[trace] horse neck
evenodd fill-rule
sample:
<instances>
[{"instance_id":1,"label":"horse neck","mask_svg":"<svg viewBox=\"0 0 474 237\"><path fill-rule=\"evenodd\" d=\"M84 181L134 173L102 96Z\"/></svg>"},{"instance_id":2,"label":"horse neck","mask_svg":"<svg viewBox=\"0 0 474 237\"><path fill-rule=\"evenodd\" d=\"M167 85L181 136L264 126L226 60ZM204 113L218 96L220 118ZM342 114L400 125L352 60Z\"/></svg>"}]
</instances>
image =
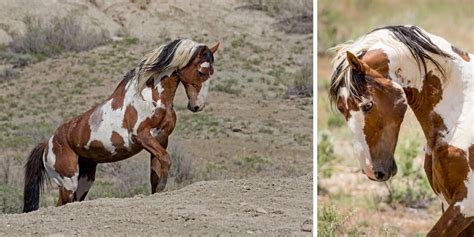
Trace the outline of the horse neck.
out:
<instances>
[{"instance_id":1,"label":"horse neck","mask_svg":"<svg viewBox=\"0 0 474 237\"><path fill-rule=\"evenodd\" d=\"M173 102L179 82L178 78L176 76L172 75L171 76L167 76L158 81L155 81L155 88L153 89L157 90L161 103L167 107L168 107L172 106Z\"/></svg>"},{"instance_id":2,"label":"horse neck","mask_svg":"<svg viewBox=\"0 0 474 237\"><path fill-rule=\"evenodd\" d=\"M470 126L470 120L465 118L474 116L474 110L474 80L473 74L474 66L474 62L461 60L453 54L456 60L446 60L442 65L445 70L445 77L434 69L431 64L428 69L428 72L421 81L412 83L400 83L404 89L407 101L414 113L421 126L430 147L433 147L435 142L441 139L447 142L451 141L454 137L455 131L458 127Z\"/></svg>"}]
</instances>

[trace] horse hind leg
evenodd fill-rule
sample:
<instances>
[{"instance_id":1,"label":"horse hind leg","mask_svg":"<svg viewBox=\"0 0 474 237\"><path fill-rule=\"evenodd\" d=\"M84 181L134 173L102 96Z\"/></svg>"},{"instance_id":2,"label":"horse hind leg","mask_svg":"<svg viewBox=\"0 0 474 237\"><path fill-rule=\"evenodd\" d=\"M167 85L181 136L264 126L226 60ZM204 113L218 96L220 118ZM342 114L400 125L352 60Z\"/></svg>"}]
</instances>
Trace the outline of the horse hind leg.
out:
<instances>
[{"instance_id":1,"label":"horse hind leg","mask_svg":"<svg viewBox=\"0 0 474 237\"><path fill-rule=\"evenodd\" d=\"M59 196L57 206L61 206L74 201L74 193L78 186L79 167L78 162L78 157L69 146L65 139L62 139L55 134L48 142L48 150L44 157L44 165L49 177L59 186Z\"/></svg>"},{"instance_id":2,"label":"horse hind leg","mask_svg":"<svg viewBox=\"0 0 474 237\"><path fill-rule=\"evenodd\" d=\"M76 191L74 194L74 201L83 201L87 195L95 179L95 175L96 171L97 163L83 157L79 157L79 169L78 186Z\"/></svg>"}]
</instances>

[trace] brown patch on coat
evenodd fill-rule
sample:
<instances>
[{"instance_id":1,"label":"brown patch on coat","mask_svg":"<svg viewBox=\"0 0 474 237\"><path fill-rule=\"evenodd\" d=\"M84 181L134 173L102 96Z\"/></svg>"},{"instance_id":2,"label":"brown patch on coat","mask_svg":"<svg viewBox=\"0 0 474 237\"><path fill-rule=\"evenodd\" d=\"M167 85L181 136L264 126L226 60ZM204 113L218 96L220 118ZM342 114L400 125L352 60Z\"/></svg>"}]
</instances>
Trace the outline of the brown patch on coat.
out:
<instances>
[{"instance_id":1,"label":"brown patch on coat","mask_svg":"<svg viewBox=\"0 0 474 237\"><path fill-rule=\"evenodd\" d=\"M454 46L451 46L451 47L453 51L454 52L460 56L461 58L467 62L471 61L470 60L469 54L467 52L460 49Z\"/></svg>"},{"instance_id":2,"label":"brown patch on coat","mask_svg":"<svg viewBox=\"0 0 474 237\"><path fill-rule=\"evenodd\" d=\"M137 117L138 115L136 110L132 104L128 105L125 111L123 121L121 126L129 131L129 133L132 132L132 131L134 127L137 122Z\"/></svg>"},{"instance_id":3,"label":"brown patch on coat","mask_svg":"<svg viewBox=\"0 0 474 237\"><path fill-rule=\"evenodd\" d=\"M110 139L113 145L116 149L116 152L120 152L128 149L123 145L125 144L124 140L121 135L114 131L113 131Z\"/></svg>"},{"instance_id":4,"label":"brown patch on coat","mask_svg":"<svg viewBox=\"0 0 474 237\"><path fill-rule=\"evenodd\" d=\"M422 128L428 143L432 143L437 141L433 140L438 136L435 134L431 134L435 131L444 130L446 129L441 117L433 111L434 107L442 100L442 95L443 91L441 81L441 79L439 78L430 71L426 76L423 82L423 86L420 92L418 89L412 88L404 88L405 93L407 100Z\"/></svg>"},{"instance_id":5,"label":"brown patch on coat","mask_svg":"<svg viewBox=\"0 0 474 237\"><path fill-rule=\"evenodd\" d=\"M408 103L414 112L421 126L427 140L429 152L425 155L425 164L424 168L431 186L436 193L442 194L448 203L452 203L463 199L467 195L467 191L464 182L466 178L470 164L468 164L466 152L461 149L444 142L444 132L447 128L441 116L434 112L434 108L442 99L442 87L441 80L430 71L425 77L421 91L414 88L404 88ZM474 148L469 148L469 155L474 154Z\"/></svg>"},{"instance_id":6,"label":"brown patch on coat","mask_svg":"<svg viewBox=\"0 0 474 237\"><path fill-rule=\"evenodd\" d=\"M152 96L152 100L155 102L157 102L159 98L159 95L157 89L155 87L155 80L154 78L150 78L146 83L146 86L150 88L151 90Z\"/></svg>"},{"instance_id":7,"label":"brown patch on coat","mask_svg":"<svg viewBox=\"0 0 474 237\"><path fill-rule=\"evenodd\" d=\"M65 141L65 137L60 134L65 134L64 130L67 128L65 126L61 126L57 131L53 137L52 144L52 151L55 156L54 170L64 177L73 177L78 171L77 155L69 146L69 144Z\"/></svg>"},{"instance_id":8,"label":"brown patch on coat","mask_svg":"<svg viewBox=\"0 0 474 237\"><path fill-rule=\"evenodd\" d=\"M433 151L432 170L432 182L438 191L439 189L449 204L464 199L467 195L467 190L464 183L466 179L469 169L469 165L467 161L466 152L459 148L446 144L437 145Z\"/></svg>"},{"instance_id":9,"label":"brown patch on coat","mask_svg":"<svg viewBox=\"0 0 474 237\"><path fill-rule=\"evenodd\" d=\"M113 110L116 110L123 107L124 102L125 92L125 88L128 81L129 80L122 80L113 93L110 97L112 100L111 106Z\"/></svg>"},{"instance_id":10,"label":"brown patch on coat","mask_svg":"<svg viewBox=\"0 0 474 237\"><path fill-rule=\"evenodd\" d=\"M380 49L375 49L377 50L371 50L366 52L362 58L363 61L371 68L379 73L385 78L389 79L389 62L390 62L387 55L384 51Z\"/></svg>"}]
</instances>

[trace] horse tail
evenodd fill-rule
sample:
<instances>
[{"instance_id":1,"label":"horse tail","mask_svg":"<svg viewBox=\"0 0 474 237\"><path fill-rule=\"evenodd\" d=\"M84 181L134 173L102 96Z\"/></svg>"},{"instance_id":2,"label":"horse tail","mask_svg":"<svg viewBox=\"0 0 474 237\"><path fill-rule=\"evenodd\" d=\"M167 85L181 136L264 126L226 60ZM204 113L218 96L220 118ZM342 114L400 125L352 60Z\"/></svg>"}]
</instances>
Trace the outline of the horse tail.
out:
<instances>
[{"instance_id":1,"label":"horse tail","mask_svg":"<svg viewBox=\"0 0 474 237\"><path fill-rule=\"evenodd\" d=\"M23 212L28 212L36 210L39 208L39 201L40 191L43 187L43 182L45 178L46 174L45 169L42 158L45 149L47 145L47 141L43 141L36 146L31 152L24 167L25 171L24 182L24 205Z\"/></svg>"}]
</instances>

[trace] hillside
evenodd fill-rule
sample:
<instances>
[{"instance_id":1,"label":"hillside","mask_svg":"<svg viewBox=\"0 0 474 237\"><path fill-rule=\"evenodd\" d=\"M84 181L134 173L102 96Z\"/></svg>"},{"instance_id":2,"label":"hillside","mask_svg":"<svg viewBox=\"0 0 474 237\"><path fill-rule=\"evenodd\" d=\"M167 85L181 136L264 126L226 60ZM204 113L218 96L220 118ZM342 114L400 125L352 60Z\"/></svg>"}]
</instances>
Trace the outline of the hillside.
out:
<instances>
[{"instance_id":1,"label":"hillside","mask_svg":"<svg viewBox=\"0 0 474 237\"><path fill-rule=\"evenodd\" d=\"M187 99L183 89L179 87L174 103L177 114L177 126L171 137L168 151L172 157L172 170L166 192L149 197L149 154L143 152L128 160L98 166L95 182L84 203L77 203L54 209L58 191L49 185L41 197L41 210L31 214L0 214L0 232L29 233L66 233L72 225L78 224L73 233L101 235L105 230L132 234L139 230L151 234L155 233L153 228L171 234L188 230L200 234L265 232L270 234L301 233L300 228L304 221L311 217L312 129L312 98L296 95L302 83L305 88L311 88L312 32L308 32L308 18L303 18L306 28L293 29L293 21L281 16L291 14L280 2L275 2L279 12L251 3L257 1L168 1L124 0L18 1L8 0L0 2L0 213L17 213L21 211L24 160L37 142L49 137L57 126L106 99L119 83L125 73L136 65L141 57L158 46L175 38L188 38L210 45L218 41L222 43L215 57L215 73L210 82L209 103L203 112L194 114L186 109ZM86 50L70 50L56 49L52 55L41 52L11 52L13 43L18 45L20 36L33 32L25 42L35 47L42 35L39 29L55 22L67 29L88 29L78 33L79 38L69 39L74 43L90 43L95 36L105 37L98 47ZM41 19L39 24L28 25L29 19ZM83 32L95 32L94 37Z\"/></svg>"}]
</instances>

